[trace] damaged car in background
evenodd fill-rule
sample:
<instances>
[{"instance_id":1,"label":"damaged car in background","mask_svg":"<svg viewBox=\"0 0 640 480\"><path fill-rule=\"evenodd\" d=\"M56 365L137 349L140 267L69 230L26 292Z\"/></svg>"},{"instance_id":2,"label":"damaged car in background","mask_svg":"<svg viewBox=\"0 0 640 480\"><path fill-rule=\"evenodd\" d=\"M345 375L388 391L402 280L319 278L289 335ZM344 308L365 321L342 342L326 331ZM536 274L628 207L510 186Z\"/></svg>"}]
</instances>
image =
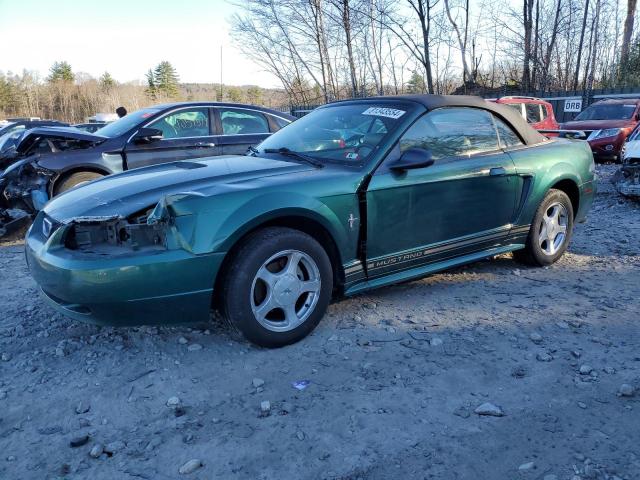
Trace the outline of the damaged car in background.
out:
<instances>
[{"instance_id":1,"label":"damaged car in background","mask_svg":"<svg viewBox=\"0 0 640 480\"><path fill-rule=\"evenodd\" d=\"M611 180L614 186L619 193L625 196L640 199L640 123L629 136L623 150L622 164L620 168L616 171Z\"/></svg>"},{"instance_id":2,"label":"damaged car in background","mask_svg":"<svg viewBox=\"0 0 640 480\"><path fill-rule=\"evenodd\" d=\"M86 133L74 128L37 128L25 131L15 146L5 152L1 160L4 169L0 175L0 187L2 191L3 203L7 206L24 209L30 212L35 212L41 209L54 192L50 188L57 172L44 166L41 162L52 155L56 155L60 161L64 161L68 155L79 150L83 151L104 142L106 138Z\"/></svg>"},{"instance_id":3,"label":"damaged car in background","mask_svg":"<svg viewBox=\"0 0 640 480\"><path fill-rule=\"evenodd\" d=\"M321 320L332 297L349 296L508 252L520 261L539 266L553 265L564 253L571 240L574 223L584 221L595 194L595 164L587 142L543 137L511 108L474 97L459 96L415 95L341 101L321 107L266 139L247 156L232 155L154 165L100 179L52 199L36 217L24 240L28 268L48 302L67 316L86 322L116 325L199 322L208 320L213 306L253 343L275 348L298 341L310 333Z\"/></svg>"},{"instance_id":4,"label":"damaged car in background","mask_svg":"<svg viewBox=\"0 0 640 480\"><path fill-rule=\"evenodd\" d=\"M4 208L4 218L8 215L6 209L20 209L30 214L36 213L51 198L74 187L111 174L155 164L228 154L244 154L249 147L256 145L273 133L292 122L295 118L285 113L255 106L209 102L188 102L159 105L134 112L91 133L74 128L35 128L25 132L11 151L7 152L1 161L4 169L0 175L0 208ZM0 229L4 219L0 215Z\"/></svg>"},{"instance_id":5,"label":"damaged car in background","mask_svg":"<svg viewBox=\"0 0 640 480\"><path fill-rule=\"evenodd\" d=\"M51 196L50 188L55 172L41 166L39 162L42 157L51 154L60 154L89 148L104 140L71 127L65 128L37 128L8 134L0 149L0 210L0 236L14 231L29 221L31 215L40 210Z\"/></svg>"}]
</instances>

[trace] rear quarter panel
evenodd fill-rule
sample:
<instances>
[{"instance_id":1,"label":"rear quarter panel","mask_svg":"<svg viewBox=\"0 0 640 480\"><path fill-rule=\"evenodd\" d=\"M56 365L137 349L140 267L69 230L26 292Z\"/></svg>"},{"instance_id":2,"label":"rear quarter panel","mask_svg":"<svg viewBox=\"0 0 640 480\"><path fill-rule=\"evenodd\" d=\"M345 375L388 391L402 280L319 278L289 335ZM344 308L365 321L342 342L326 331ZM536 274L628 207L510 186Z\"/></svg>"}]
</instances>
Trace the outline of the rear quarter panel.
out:
<instances>
[{"instance_id":1,"label":"rear quarter panel","mask_svg":"<svg viewBox=\"0 0 640 480\"><path fill-rule=\"evenodd\" d=\"M518 175L517 179L520 183L519 188L520 195L518 201L519 208L514 224L519 225L527 225L531 223L536 210L547 192L560 181L569 180L575 184L581 193L580 203L582 203L582 191L585 185L589 185L594 180L593 165L593 156L587 142L578 140L554 139L545 143L509 151L510 155L514 161Z\"/></svg>"}]
</instances>

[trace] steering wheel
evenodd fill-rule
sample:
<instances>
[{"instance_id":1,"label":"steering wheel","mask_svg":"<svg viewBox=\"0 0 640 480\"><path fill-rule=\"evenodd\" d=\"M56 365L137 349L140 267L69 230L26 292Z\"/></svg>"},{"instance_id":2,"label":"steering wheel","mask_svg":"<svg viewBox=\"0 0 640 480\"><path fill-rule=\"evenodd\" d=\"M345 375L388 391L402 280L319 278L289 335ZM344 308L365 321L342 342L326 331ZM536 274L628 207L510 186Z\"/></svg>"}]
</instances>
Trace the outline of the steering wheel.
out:
<instances>
[{"instance_id":1,"label":"steering wheel","mask_svg":"<svg viewBox=\"0 0 640 480\"><path fill-rule=\"evenodd\" d=\"M346 147L354 147L358 148L363 142L365 135L363 134L356 134L344 140L345 146Z\"/></svg>"}]
</instances>

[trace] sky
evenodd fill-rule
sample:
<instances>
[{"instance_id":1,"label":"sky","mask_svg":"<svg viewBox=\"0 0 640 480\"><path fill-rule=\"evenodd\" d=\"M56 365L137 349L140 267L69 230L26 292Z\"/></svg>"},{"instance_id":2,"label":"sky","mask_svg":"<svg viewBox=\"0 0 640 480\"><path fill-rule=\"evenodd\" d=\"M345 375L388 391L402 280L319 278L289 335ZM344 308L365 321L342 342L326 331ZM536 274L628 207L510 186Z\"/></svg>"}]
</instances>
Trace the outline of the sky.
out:
<instances>
[{"instance_id":1,"label":"sky","mask_svg":"<svg viewBox=\"0 0 640 480\"><path fill-rule=\"evenodd\" d=\"M222 46L222 82L229 85L258 85L262 87L280 87L276 78L245 57L235 45L230 33L229 20L239 8L224 0L0 0L0 71L19 73L24 69L38 71L42 77L46 77L53 62L65 60L70 63L74 72L83 72L97 78L106 70L119 82L144 81L144 74L161 61L167 60L174 65L182 82L215 83L220 82L220 50Z\"/></svg>"}]
</instances>

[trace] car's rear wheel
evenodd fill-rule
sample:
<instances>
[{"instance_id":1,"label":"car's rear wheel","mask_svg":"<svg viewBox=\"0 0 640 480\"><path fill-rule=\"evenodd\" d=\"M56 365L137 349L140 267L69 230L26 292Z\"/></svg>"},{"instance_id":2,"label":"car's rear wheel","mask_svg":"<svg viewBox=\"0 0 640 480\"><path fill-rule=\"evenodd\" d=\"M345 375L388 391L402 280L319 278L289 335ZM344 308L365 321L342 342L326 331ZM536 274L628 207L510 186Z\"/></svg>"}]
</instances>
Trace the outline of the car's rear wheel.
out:
<instances>
[{"instance_id":1,"label":"car's rear wheel","mask_svg":"<svg viewBox=\"0 0 640 480\"><path fill-rule=\"evenodd\" d=\"M316 327L326 310L333 288L333 273L331 263L325 250L314 238L302 232L290 228L272 227L258 231L247 238L236 252L224 276L222 290L223 314L248 340L259 345L269 347L279 347L293 343L305 337Z\"/></svg>"},{"instance_id":2,"label":"car's rear wheel","mask_svg":"<svg viewBox=\"0 0 640 480\"><path fill-rule=\"evenodd\" d=\"M64 192L70 189L75 187L89 182L96 179L100 178L104 176L103 174L97 172L85 171L79 171L65 177L56 184L54 188L54 196Z\"/></svg>"},{"instance_id":3,"label":"car's rear wheel","mask_svg":"<svg viewBox=\"0 0 640 480\"><path fill-rule=\"evenodd\" d=\"M568 196L562 190L551 189L547 194L536 211L528 236L525 249L514 252L514 259L532 265L544 266L552 264L558 260L565 252L571 239L573 228L573 218L574 214L572 204Z\"/></svg>"}]
</instances>

